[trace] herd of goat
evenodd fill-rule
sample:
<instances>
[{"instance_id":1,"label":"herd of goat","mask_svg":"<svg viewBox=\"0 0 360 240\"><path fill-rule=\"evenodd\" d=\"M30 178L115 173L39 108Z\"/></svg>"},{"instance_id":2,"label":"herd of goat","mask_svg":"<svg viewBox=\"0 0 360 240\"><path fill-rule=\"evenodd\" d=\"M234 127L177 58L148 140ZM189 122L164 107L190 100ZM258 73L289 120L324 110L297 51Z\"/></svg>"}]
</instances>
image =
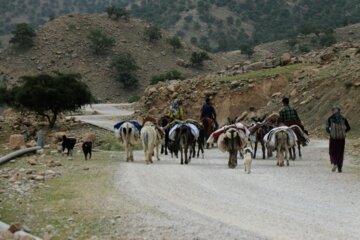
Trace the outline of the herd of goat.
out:
<instances>
[{"instance_id":1,"label":"herd of goat","mask_svg":"<svg viewBox=\"0 0 360 240\"><path fill-rule=\"evenodd\" d=\"M244 158L245 171L250 174L251 168L251 159L255 158L258 144L259 142L262 146L263 158L271 157L273 151L276 151L277 165L284 166L284 160L289 165L288 153L291 159L295 160L296 156L295 147L298 146L299 155L301 158L301 145L305 145L309 141L308 137L297 125L289 126L276 126L277 119L278 115L274 114L267 118L259 119L254 118L254 124L247 126L235 120L229 120L228 124L216 130L214 128L214 122L210 119L205 118L198 122L194 120L177 121L165 116L158 120L151 117L146 117L143 121L141 126L139 122L133 121L124 121L114 126L116 136L125 147L126 157L126 161L134 161L133 153L133 149L136 144L142 143L145 155L145 162L148 164L153 162L152 160L155 150L157 160L159 160L159 149L161 146L161 153L169 154L176 157L180 154L180 163L188 164L194 156L200 157L200 152L204 158L204 148L216 144L220 151L229 153L228 164L229 168L236 168L238 155ZM196 154L196 145L198 148Z\"/></svg>"}]
</instances>

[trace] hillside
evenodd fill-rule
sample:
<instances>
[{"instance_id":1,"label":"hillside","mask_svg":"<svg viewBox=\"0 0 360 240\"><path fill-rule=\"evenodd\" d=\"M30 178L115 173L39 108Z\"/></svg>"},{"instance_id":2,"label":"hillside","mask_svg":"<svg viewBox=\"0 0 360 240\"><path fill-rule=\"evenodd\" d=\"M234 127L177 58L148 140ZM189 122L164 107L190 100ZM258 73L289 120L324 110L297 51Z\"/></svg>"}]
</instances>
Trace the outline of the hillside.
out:
<instances>
[{"instance_id":1,"label":"hillside","mask_svg":"<svg viewBox=\"0 0 360 240\"><path fill-rule=\"evenodd\" d=\"M14 28L14 24L25 21L37 27L55 16L60 16L71 12L100 13L108 6L112 4L121 5L131 10L133 16L149 21L166 29L205 49L216 51L238 50L240 44L248 44L257 45L262 43L291 38L303 33L307 34L313 32L324 31L360 22L359 0L335 0L331 1L325 0L312 1L306 0L259 0L255 1L245 0L164 0L160 1L156 0L139 1L129 0L108 0L104 1L94 0L61 0L47 1L39 0L15 1L0 1L0 35L8 35ZM2 41L5 46L8 38Z\"/></svg>"},{"instance_id":2,"label":"hillside","mask_svg":"<svg viewBox=\"0 0 360 240\"><path fill-rule=\"evenodd\" d=\"M278 112L281 107L281 97L290 95L291 103L298 111L307 128L311 130L312 136L322 136L324 132L324 125L332 106L337 105L342 108L342 112L349 120L352 126L351 136L359 136L360 122L360 114L359 110L360 102L360 71L359 67L360 61L360 41L351 43L341 43L320 51L307 53L298 58L292 58L288 65L267 69L266 61L248 65L235 65L224 71L204 77L199 77L183 81L173 81L156 85L148 88L138 106L138 116L150 114L158 117L168 112L169 106L163 102L170 102L175 92L177 97L183 100L186 111L186 118L198 119L200 110L206 96L211 97L217 111L219 124L225 124L228 117L242 116L244 122L251 106L256 109L256 115L261 116L274 112ZM251 70L256 65L257 69Z\"/></svg>"},{"instance_id":3,"label":"hillside","mask_svg":"<svg viewBox=\"0 0 360 240\"><path fill-rule=\"evenodd\" d=\"M254 54L249 58L239 50L218 53L216 54L225 58L234 63L242 62L250 60L253 61L260 61L267 58L271 58L275 57L280 56L285 53L289 53L294 56L298 56L311 51L320 51L325 47L318 43L323 35L322 33L318 37L314 34L305 35L298 36L289 40L281 40L260 44L254 47ZM333 35L338 42L347 42L360 41L360 24L355 24L335 29Z\"/></svg>"},{"instance_id":4,"label":"hillside","mask_svg":"<svg viewBox=\"0 0 360 240\"><path fill-rule=\"evenodd\" d=\"M49 73L53 71L80 73L92 92L99 101L125 101L136 95L141 96L151 77L175 69L181 72L187 77L218 70L224 67L228 62L224 59L212 56L202 69L186 68L179 66L179 62L189 61L192 52L199 50L184 42L184 47L173 52L172 47L166 42L170 35L164 32L162 39L154 43L148 42L143 36L143 30L149 25L141 20L134 20L126 21L122 20L116 21L109 19L106 15L90 14L72 14L54 19L38 29L34 47L26 51L20 51L10 46L0 53L0 81L13 84L20 76L37 74L45 72ZM116 81L116 71L111 66L112 57L121 52L127 52L131 53L140 69L135 72L139 80L139 88L135 90L125 90L120 82ZM116 40L115 46L105 55L96 55L91 51L87 37L91 29L100 29Z\"/></svg>"}]
</instances>

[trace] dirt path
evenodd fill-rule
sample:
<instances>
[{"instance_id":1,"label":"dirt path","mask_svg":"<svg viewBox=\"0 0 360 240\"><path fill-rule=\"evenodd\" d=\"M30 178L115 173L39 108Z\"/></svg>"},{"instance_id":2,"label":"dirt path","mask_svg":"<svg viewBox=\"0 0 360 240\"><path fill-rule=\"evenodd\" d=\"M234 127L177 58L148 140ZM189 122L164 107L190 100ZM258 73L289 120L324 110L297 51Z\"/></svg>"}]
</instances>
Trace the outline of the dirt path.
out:
<instances>
[{"instance_id":1,"label":"dirt path","mask_svg":"<svg viewBox=\"0 0 360 240\"><path fill-rule=\"evenodd\" d=\"M114 124L116 121L109 119L112 117L119 117L119 121L120 120L122 116L127 116L133 114L134 112L131 108L131 104L122 103L120 104L95 104L86 106L85 111L88 112L95 112L98 114L90 115L85 115L75 116L78 118L82 121L108 130L113 131L114 129Z\"/></svg>"},{"instance_id":2,"label":"dirt path","mask_svg":"<svg viewBox=\"0 0 360 240\"><path fill-rule=\"evenodd\" d=\"M205 159L193 159L188 166L181 166L177 160L167 157L151 165L145 165L143 153L137 151L134 163L121 163L115 179L118 190L130 197L138 205L139 215L127 216L122 225L127 227L124 238L137 239L360 239L360 209L359 205L360 193L360 185L359 170L345 166L343 173L332 173L327 159L327 143L317 139L304 149L303 159L290 163L290 167L275 167L275 160L253 160L253 172L249 175L244 173L241 160L237 168L233 170L227 168L227 156L216 149L207 151Z\"/></svg>"}]
</instances>

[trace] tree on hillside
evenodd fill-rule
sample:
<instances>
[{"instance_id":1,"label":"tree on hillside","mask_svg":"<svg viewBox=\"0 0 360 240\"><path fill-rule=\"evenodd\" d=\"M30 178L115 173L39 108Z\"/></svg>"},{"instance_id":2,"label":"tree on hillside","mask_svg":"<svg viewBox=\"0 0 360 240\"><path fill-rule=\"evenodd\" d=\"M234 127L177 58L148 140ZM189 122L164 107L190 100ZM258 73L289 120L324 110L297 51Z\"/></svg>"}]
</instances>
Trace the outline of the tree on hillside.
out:
<instances>
[{"instance_id":1,"label":"tree on hillside","mask_svg":"<svg viewBox=\"0 0 360 240\"><path fill-rule=\"evenodd\" d=\"M115 6L111 6L107 8L106 7L106 11L109 17L109 18L114 19L116 20L120 18L124 18L125 20L129 20L130 16L130 11L125 9L125 8Z\"/></svg>"},{"instance_id":2,"label":"tree on hillside","mask_svg":"<svg viewBox=\"0 0 360 240\"><path fill-rule=\"evenodd\" d=\"M87 37L90 41L90 47L95 53L96 54L102 54L115 45L115 39L109 36L104 32L98 29L93 29L92 31L91 29Z\"/></svg>"},{"instance_id":3,"label":"tree on hillside","mask_svg":"<svg viewBox=\"0 0 360 240\"><path fill-rule=\"evenodd\" d=\"M190 62L193 67L202 67L203 65L203 61L208 60L210 59L209 55L205 52L193 52L190 59Z\"/></svg>"},{"instance_id":4,"label":"tree on hillside","mask_svg":"<svg viewBox=\"0 0 360 240\"><path fill-rule=\"evenodd\" d=\"M245 44L241 44L239 48L243 54L245 54L250 58L254 53L255 52L253 47L251 45Z\"/></svg>"},{"instance_id":5,"label":"tree on hillside","mask_svg":"<svg viewBox=\"0 0 360 240\"><path fill-rule=\"evenodd\" d=\"M21 77L20 85L14 87L8 91L8 96L6 100L8 104L17 108L28 110L44 117L48 120L50 128L54 127L59 113L66 111L73 111L84 105L92 102L93 98L86 84L80 81L81 77L80 74L67 74L57 73L54 75L42 74L34 76L25 76Z\"/></svg>"},{"instance_id":6,"label":"tree on hillside","mask_svg":"<svg viewBox=\"0 0 360 240\"><path fill-rule=\"evenodd\" d=\"M34 39L33 39L36 35L35 31L29 24L25 23L21 23L16 25L16 29L11 33L14 35L10 40L10 43L12 43L16 45L20 48L28 48L32 47L34 43Z\"/></svg>"},{"instance_id":7,"label":"tree on hillside","mask_svg":"<svg viewBox=\"0 0 360 240\"><path fill-rule=\"evenodd\" d=\"M130 53L122 53L115 56L112 61L112 65L116 70L118 75L117 80L123 83L124 87L127 88L133 88L137 86L138 82L138 80L134 73L135 71L139 69L135 60Z\"/></svg>"},{"instance_id":8,"label":"tree on hillside","mask_svg":"<svg viewBox=\"0 0 360 240\"><path fill-rule=\"evenodd\" d=\"M331 33L326 33L320 37L320 41L319 41L321 45L322 46L327 47L332 45L336 43L337 41L333 34Z\"/></svg>"},{"instance_id":9,"label":"tree on hillside","mask_svg":"<svg viewBox=\"0 0 360 240\"><path fill-rule=\"evenodd\" d=\"M295 38L289 38L291 39L287 40L287 44L292 48L296 47L294 46L300 43L299 42L296 38Z\"/></svg>"},{"instance_id":10,"label":"tree on hillside","mask_svg":"<svg viewBox=\"0 0 360 240\"><path fill-rule=\"evenodd\" d=\"M0 86L0 106L2 105L11 103L12 99L11 95L10 94L10 93L5 86Z\"/></svg>"},{"instance_id":11,"label":"tree on hillside","mask_svg":"<svg viewBox=\"0 0 360 240\"><path fill-rule=\"evenodd\" d=\"M298 32L302 34L307 35L313 33L317 36L319 36L320 32L321 32L319 27L313 24L304 24L306 25L302 25L299 29Z\"/></svg>"},{"instance_id":12,"label":"tree on hillside","mask_svg":"<svg viewBox=\"0 0 360 240\"><path fill-rule=\"evenodd\" d=\"M176 49L179 49L183 47L183 46L180 40L177 36L174 36L168 39L168 43L173 47L173 51L174 53Z\"/></svg>"},{"instance_id":13,"label":"tree on hillside","mask_svg":"<svg viewBox=\"0 0 360 240\"><path fill-rule=\"evenodd\" d=\"M144 31L144 35L147 40L151 42L155 42L155 41L160 39L162 38L162 34L160 28L156 26L148 26L150 27L146 27Z\"/></svg>"},{"instance_id":14,"label":"tree on hillside","mask_svg":"<svg viewBox=\"0 0 360 240\"><path fill-rule=\"evenodd\" d=\"M233 16L228 16L226 19L228 25L233 25L234 24L234 20Z\"/></svg>"}]
</instances>

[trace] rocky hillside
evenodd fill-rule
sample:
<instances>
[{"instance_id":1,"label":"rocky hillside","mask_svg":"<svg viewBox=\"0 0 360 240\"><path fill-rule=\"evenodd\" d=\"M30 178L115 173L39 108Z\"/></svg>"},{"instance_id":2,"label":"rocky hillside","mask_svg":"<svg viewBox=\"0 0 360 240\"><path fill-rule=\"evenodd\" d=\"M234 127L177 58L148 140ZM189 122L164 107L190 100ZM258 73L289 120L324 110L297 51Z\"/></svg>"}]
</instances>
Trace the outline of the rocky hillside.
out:
<instances>
[{"instance_id":1,"label":"rocky hillside","mask_svg":"<svg viewBox=\"0 0 360 240\"><path fill-rule=\"evenodd\" d=\"M162 39L154 43L147 42L143 35L143 30L149 25L143 21L132 19L128 21L121 20L117 21L109 19L106 15L90 14L72 14L54 19L38 29L34 47L24 52L17 50L11 46L0 53L0 81L7 83L15 83L20 76L44 73L49 73L54 71L80 73L96 98L101 101L125 101L136 95L141 96L151 77L175 69L182 73L188 78L203 73L215 71L222 68L228 63L225 59L212 56L201 70L183 67L184 62L188 62L193 51L199 50L184 42L184 47L174 52L166 40L171 36L164 31ZM136 72L140 85L137 90L124 90L122 84L116 81L116 71L111 66L112 56L124 52L130 52L140 68ZM95 55L92 51L87 37L91 29L99 29L115 39L115 45L106 55Z\"/></svg>"},{"instance_id":2,"label":"rocky hillside","mask_svg":"<svg viewBox=\"0 0 360 240\"><path fill-rule=\"evenodd\" d=\"M217 110L219 123L225 125L227 117L241 116L246 120L250 107L254 107L258 116L268 113L277 112L281 107L281 97L290 96L292 105L297 109L302 119L313 134L318 136L323 134L325 121L330 112L331 106L336 105L340 106L344 115L348 117L353 129L351 136L359 136L360 118L359 108L360 104L360 71L359 67L360 61L360 42L338 44L318 52L311 52L296 58L285 54L282 59L269 59L255 63L244 62L237 64L215 74L195 78L183 81L172 81L147 88L140 103L138 112L139 116L148 114L156 116L160 116L168 111L170 101L175 97L183 99L186 110L186 117L198 119L201 106L205 97L210 96Z\"/></svg>"}]
</instances>

